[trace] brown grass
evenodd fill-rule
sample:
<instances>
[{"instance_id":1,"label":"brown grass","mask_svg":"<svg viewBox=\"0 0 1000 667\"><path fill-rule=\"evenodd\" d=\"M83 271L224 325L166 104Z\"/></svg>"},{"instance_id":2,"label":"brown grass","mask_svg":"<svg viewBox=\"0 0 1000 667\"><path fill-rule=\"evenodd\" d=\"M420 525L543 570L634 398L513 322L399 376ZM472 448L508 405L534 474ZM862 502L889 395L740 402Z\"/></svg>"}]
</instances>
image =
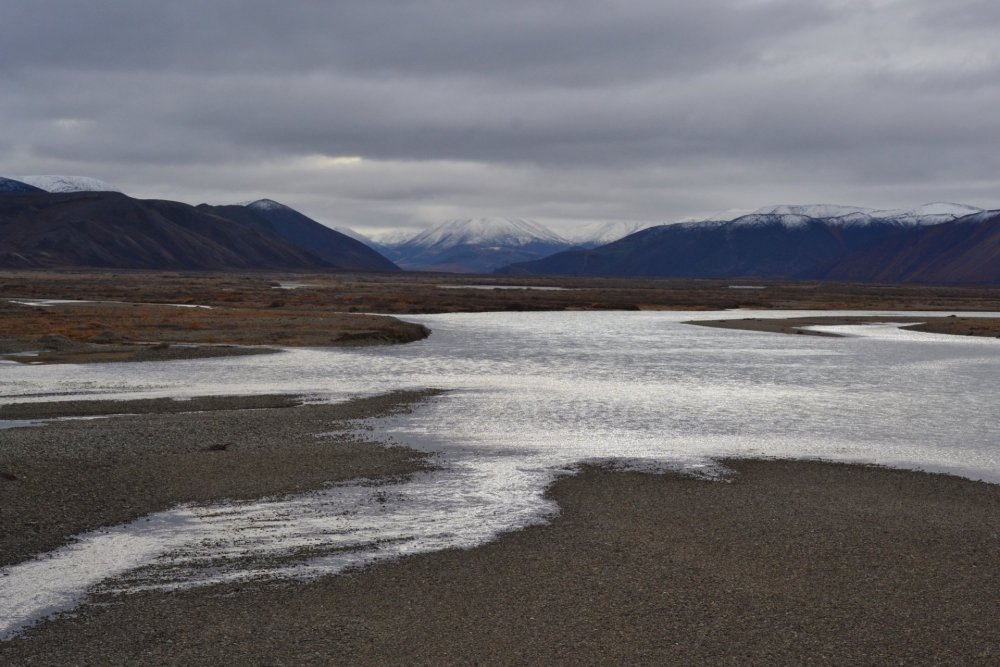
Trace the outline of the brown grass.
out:
<instances>
[{"instance_id":1,"label":"brown grass","mask_svg":"<svg viewBox=\"0 0 1000 667\"><path fill-rule=\"evenodd\" d=\"M792 309L975 310L1000 311L1000 287L873 285L752 281L766 289L737 291L729 286L748 281L672 280L594 278L515 278L511 277L416 274L361 274L317 275L127 272L0 272L0 337L32 339L52 333L83 342L108 330L130 341L273 345L337 345L369 338L379 343L413 339L414 329L395 320L359 314L558 310L700 310L737 308ZM8 300L20 298L90 299L120 303L80 304L45 308L10 304ZM525 290L443 289L441 285L458 286L479 284L530 285L569 288L551 291ZM990 332L994 322L982 320L945 323L948 333ZM283 281L309 283L312 287L290 290L274 289ZM161 304L208 305L213 309L178 308Z\"/></svg>"}]
</instances>

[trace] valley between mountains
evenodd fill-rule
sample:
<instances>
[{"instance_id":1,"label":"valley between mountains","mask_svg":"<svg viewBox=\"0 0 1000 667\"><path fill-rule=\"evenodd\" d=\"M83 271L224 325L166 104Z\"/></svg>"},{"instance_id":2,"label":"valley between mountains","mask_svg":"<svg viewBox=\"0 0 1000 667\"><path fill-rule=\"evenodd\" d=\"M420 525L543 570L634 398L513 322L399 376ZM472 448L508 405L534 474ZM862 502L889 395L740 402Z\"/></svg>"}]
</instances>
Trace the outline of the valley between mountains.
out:
<instances>
[{"instance_id":1,"label":"valley between mountains","mask_svg":"<svg viewBox=\"0 0 1000 667\"><path fill-rule=\"evenodd\" d=\"M447 221L410 236L390 234L376 240L345 227L327 226L280 202L264 198L242 204L213 205L137 199L109 189L114 187L86 177L50 176L0 180L0 268L83 268L238 271L392 272L396 271L537 276L549 275L735 279L740 278L886 283L958 284L1000 284L1000 213L961 204L933 203L907 209L882 210L840 205L773 206L669 224L623 221L590 224L562 236L533 219L473 218Z\"/></svg>"}]
</instances>

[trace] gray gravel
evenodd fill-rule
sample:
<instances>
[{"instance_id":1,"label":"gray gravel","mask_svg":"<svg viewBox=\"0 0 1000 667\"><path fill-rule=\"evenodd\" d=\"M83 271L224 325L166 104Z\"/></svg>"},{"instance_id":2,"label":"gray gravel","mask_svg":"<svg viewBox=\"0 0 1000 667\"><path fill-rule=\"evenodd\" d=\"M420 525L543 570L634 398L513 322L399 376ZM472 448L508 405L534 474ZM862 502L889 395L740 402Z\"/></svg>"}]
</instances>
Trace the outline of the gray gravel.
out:
<instances>
[{"instance_id":1,"label":"gray gravel","mask_svg":"<svg viewBox=\"0 0 1000 667\"><path fill-rule=\"evenodd\" d=\"M210 396L187 399L162 398L125 400L79 400L19 403L0 405L0 420L48 419L66 417L136 414L172 414L210 411L279 408L293 407L303 404L300 396L275 394L254 396Z\"/></svg>"},{"instance_id":2,"label":"gray gravel","mask_svg":"<svg viewBox=\"0 0 1000 667\"><path fill-rule=\"evenodd\" d=\"M316 438L317 433L344 431L350 421L408 410L412 403L437 392L397 392L336 405L302 405L294 396L212 397L180 402L167 400L42 403L30 407L8 406L8 415L16 413L21 418L75 414L148 413L89 420L55 421L39 427L0 429L0 565L13 563L64 544L73 535L102 526L122 523L185 502L207 502L224 499L249 499L311 490L333 482L359 477L406 475L427 465L423 456L407 449L360 441L343 433Z\"/></svg>"},{"instance_id":3,"label":"gray gravel","mask_svg":"<svg viewBox=\"0 0 1000 667\"><path fill-rule=\"evenodd\" d=\"M27 638L0 644L0 662L15 665L729 665L997 665L1000 661L997 611L1000 607L1000 487L947 476L816 462L727 461L737 473L729 483L595 469L558 481L549 492L563 510L554 523L513 533L483 547L414 556L346 575L286 584L225 586L168 593L146 592L113 599L29 631Z\"/></svg>"}]
</instances>

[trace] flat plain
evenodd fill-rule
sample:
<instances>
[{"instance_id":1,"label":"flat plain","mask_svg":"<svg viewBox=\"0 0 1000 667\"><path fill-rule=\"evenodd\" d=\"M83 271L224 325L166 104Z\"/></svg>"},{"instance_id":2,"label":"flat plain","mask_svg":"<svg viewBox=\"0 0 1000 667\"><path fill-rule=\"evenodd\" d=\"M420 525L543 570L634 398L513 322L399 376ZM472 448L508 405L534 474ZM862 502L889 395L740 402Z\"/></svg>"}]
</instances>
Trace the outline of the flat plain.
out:
<instances>
[{"instance_id":1,"label":"flat plain","mask_svg":"<svg viewBox=\"0 0 1000 667\"><path fill-rule=\"evenodd\" d=\"M466 664L995 664L1000 658L994 611L1000 606L1000 486L945 475L810 461L734 460L725 482L585 467L577 475L556 481L547 493L562 510L553 522L508 534L481 547L420 555L315 580L225 584L180 591L92 597L90 603L0 643L0 662L25 665ZM142 355L199 348L219 355L278 347L404 343L433 333L405 322L407 313L554 310L872 309L1000 312L1000 288L694 281L545 280L519 284L548 289L484 289L518 283L489 276L204 274L25 272L0 274L0 338L8 354L42 349L46 357L11 357L51 363L142 359ZM425 393L393 394L331 406L303 406L295 396L217 397L189 401L179 413L172 401L72 401L0 406L0 420L122 414L104 419L53 422L37 428L0 430L0 564L14 564L70 541L79 532L122 522L180 503L298 493L355 477L406 476L435 464L415 451L329 434L348 421L419 408ZM947 317L944 311L929 330L960 335L1000 335L991 318ZM784 334L814 323L854 323L857 318L839 318L733 325ZM40 298L84 302L40 305Z\"/></svg>"}]
</instances>

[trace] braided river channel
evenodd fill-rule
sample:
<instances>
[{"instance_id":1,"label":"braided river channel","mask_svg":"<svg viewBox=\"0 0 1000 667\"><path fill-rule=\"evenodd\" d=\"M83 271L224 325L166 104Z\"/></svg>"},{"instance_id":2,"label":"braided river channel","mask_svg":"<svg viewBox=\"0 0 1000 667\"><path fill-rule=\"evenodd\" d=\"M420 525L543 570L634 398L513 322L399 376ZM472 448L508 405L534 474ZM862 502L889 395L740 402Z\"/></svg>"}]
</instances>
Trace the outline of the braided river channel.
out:
<instances>
[{"instance_id":1,"label":"braided river channel","mask_svg":"<svg viewBox=\"0 0 1000 667\"><path fill-rule=\"evenodd\" d=\"M455 314L404 317L432 328L429 339L408 345L349 349L290 349L277 354L139 364L0 366L0 402L288 393L322 403L402 389L440 388L446 393L417 405L412 412L357 425L366 436L436 453L438 469L398 482L340 484L299 496L226 504L181 506L129 524L90 533L47 555L0 570L0 639L52 612L71 608L92 592L196 586L228 581L325 575L405 554L481 544L505 532L550 519L559 509L542 495L553 479L588 461L649 470L677 469L704 476L724 476L720 457L789 457L861 462L945 472L1000 483L1000 340L909 332L891 324L823 328L845 337L798 336L698 327L682 322L693 319L838 315L829 311L732 311L724 312L570 312Z\"/></svg>"}]
</instances>

